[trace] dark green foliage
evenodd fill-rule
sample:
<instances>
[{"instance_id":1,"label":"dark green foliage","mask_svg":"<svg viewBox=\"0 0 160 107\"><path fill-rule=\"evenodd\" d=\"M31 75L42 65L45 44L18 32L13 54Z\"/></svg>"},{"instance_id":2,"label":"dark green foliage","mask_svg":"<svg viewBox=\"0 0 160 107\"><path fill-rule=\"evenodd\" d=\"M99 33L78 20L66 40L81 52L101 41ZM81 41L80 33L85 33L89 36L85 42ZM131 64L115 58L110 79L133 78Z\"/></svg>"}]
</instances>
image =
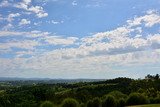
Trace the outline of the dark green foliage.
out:
<instances>
[{"instance_id":1,"label":"dark green foliage","mask_svg":"<svg viewBox=\"0 0 160 107\"><path fill-rule=\"evenodd\" d=\"M150 97L152 98L149 98L149 100L151 104L155 104L154 98Z\"/></svg>"},{"instance_id":2,"label":"dark green foliage","mask_svg":"<svg viewBox=\"0 0 160 107\"><path fill-rule=\"evenodd\" d=\"M82 103L78 106L81 107L86 107L84 103Z\"/></svg>"},{"instance_id":3,"label":"dark green foliage","mask_svg":"<svg viewBox=\"0 0 160 107\"><path fill-rule=\"evenodd\" d=\"M123 107L126 101L126 105L139 104L151 103L152 104L160 103L160 78L158 74L156 75L149 75L144 79L140 79L136 80L128 78L120 78L112 79L104 81L92 82L83 82L70 84L66 83L58 83L52 84L52 82L50 81L17 81L0 81L0 107L36 107L40 106L42 102L46 101L53 101L56 106L56 107L60 107L64 102L62 104L62 101L66 98L74 98L72 102L76 102L75 105L78 105L78 101L81 104L77 107L99 107L103 102L103 107L105 107L108 102L112 103L109 107L115 106L115 105L119 107ZM112 98L108 97L106 99L106 95L108 96L112 96ZM102 102L98 99L100 98L104 100ZM136 95L133 93L137 93Z\"/></svg>"},{"instance_id":4,"label":"dark green foliage","mask_svg":"<svg viewBox=\"0 0 160 107\"><path fill-rule=\"evenodd\" d=\"M55 90L53 89L48 89L45 93L46 100L53 100L55 95Z\"/></svg>"},{"instance_id":5,"label":"dark green foliage","mask_svg":"<svg viewBox=\"0 0 160 107\"><path fill-rule=\"evenodd\" d=\"M148 97L153 97L153 98L157 97L158 93L158 91L154 88L153 87L148 89L147 89L145 93L146 93Z\"/></svg>"},{"instance_id":6,"label":"dark green foliage","mask_svg":"<svg viewBox=\"0 0 160 107\"><path fill-rule=\"evenodd\" d=\"M23 103L17 104L16 103L16 107L37 107L38 106L36 102L34 101L26 101L28 100L21 102Z\"/></svg>"},{"instance_id":7,"label":"dark green foliage","mask_svg":"<svg viewBox=\"0 0 160 107\"><path fill-rule=\"evenodd\" d=\"M5 94L0 94L0 107L11 107L11 103L8 96Z\"/></svg>"},{"instance_id":8,"label":"dark green foliage","mask_svg":"<svg viewBox=\"0 0 160 107\"><path fill-rule=\"evenodd\" d=\"M149 100L146 98L147 97L139 93L131 93L128 98L127 100L127 104L130 105L134 105L147 104L149 103Z\"/></svg>"},{"instance_id":9,"label":"dark green foliage","mask_svg":"<svg viewBox=\"0 0 160 107\"><path fill-rule=\"evenodd\" d=\"M46 91L45 87L37 87L32 90L32 94L33 94L37 101L42 101L46 100L46 94L45 96Z\"/></svg>"},{"instance_id":10,"label":"dark green foliage","mask_svg":"<svg viewBox=\"0 0 160 107\"><path fill-rule=\"evenodd\" d=\"M62 103L62 107L78 107L79 105L79 104L75 99L71 98L66 98Z\"/></svg>"},{"instance_id":11,"label":"dark green foliage","mask_svg":"<svg viewBox=\"0 0 160 107\"><path fill-rule=\"evenodd\" d=\"M76 98L83 102L87 102L90 98L92 98L88 90L84 89L85 90L81 90L77 89L76 92Z\"/></svg>"},{"instance_id":12,"label":"dark green foliage","mask_svg":"<svg viewBox=\"0 0 160 107\"><path fill-rule=\"evenodd\" d=\"M94 98L92 102L93 102L93 106L91 107L100 107L101 105L101 100L98 98Z\"/></svg>"},{"instance_id":13,"label":"dark green foliage","mask_svg":"<svg viewBox=\"0 0 160 107\"><path fill-rule=\"evenodd\" d=\"M87 103L87 107L91 107L93 104L92 100L89 100Z\"/></svg>"},{"instance_id":14,"label":"dark green foliage","mask_svg":"<svg viewBox=\"0 0 160 107\"><path fill-rule=\"evenodd\" d=\"M40 106L41 107L54 107L52 102L48 101L44 101Z\"/></svg>"},{"instance_id":15,"label":"dark green foliage","mask_svg":"<svg viewBox=\"0 0 160 107\"><path fill-rule=\"evenodd\" d=\"M150 103L153 104L160 104L160 97L155 97L157 98L150 98Z\"/></svg>"},{"instance_id":16,"label":"dark green foliage","mask_svg":"<svg viewBox=\"0 0 160 107\"><path fill-rule=\"evenodd\" d=\"M102 107L116 107L116 101L114 97L110 95L108 96L104 99L102 103Z\"/></svg>"},{"instance_id":17,"label":"dark green foliage","mask_svg":"<svg viewBox=\"0 0 160 107\"><path fill-rule=\"evenodd\" d=\"M118 100L117 107L125 107L126 103L126 101L122 98Z\"/></svg>"},{"instance_id":18,"label":"dark green foliage","mask_svg":"<svg viewBox=\"0 0 160 107\"><path fill-rule=\"evenodd\" d=\"M101 107L101 100L98 98L94 98L93 100L89 100L87 103L87 107Z\"/></svg>"},{"instance_id":19,"label":"dark green foliage","mask_svg":"<svg viewBox=\"0 0 160 107\"><path fill-rule=\"evenodd\" d=\"M110 95L117 99L117 100L123 98L127 98L127 95L126 95L119 91L113 91L108 94L109 95Z\"/></svg>"},{"instance_id":20,"label":"dark green foliage","mask_svg":"<svg viewBox=\"0 0 160 107\"><path fill-rule=\"evenodd\" d=\"M148 74L145 78L145 79L152 80L158 80L160 77L160 75L158 74L154 75L156 76Z\"/></svg>"}]
</instances>

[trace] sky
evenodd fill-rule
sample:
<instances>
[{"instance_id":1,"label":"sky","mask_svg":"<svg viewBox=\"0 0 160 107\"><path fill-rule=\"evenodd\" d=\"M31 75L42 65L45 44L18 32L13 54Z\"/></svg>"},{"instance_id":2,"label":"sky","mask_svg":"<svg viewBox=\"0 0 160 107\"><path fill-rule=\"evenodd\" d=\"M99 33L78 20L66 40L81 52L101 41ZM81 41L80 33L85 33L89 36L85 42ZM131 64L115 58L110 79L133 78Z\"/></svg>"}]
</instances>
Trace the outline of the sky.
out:
<instances>
[{"instance_id":1,"label":"sky","mask_svg":"<svg viewBox=\"0 0 160 107\"><path fill-rule=\"evenodd\" d=\"M0 0L0 77L4 77L43 78L56 78L71 79L82 78L105 79L120 77L142 78L148 74L155 74L160 73L160 0Z\"/></svg>"}]
</instances>

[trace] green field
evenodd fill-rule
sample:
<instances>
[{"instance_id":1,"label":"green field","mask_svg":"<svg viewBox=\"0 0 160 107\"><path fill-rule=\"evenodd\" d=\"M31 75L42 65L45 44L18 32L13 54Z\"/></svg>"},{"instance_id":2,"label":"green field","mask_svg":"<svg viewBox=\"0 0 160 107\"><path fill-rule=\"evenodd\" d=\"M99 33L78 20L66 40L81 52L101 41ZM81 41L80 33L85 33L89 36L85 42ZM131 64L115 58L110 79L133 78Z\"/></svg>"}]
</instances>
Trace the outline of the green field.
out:
<instances>
[{"instance_id":1,"label":"green field","mask_svg":"<svg viewBox=\"0 0 160 107\"><path fill-rule=\"evenodd\" d=\"M130 107L160 107L160 104L149 104L147 105L141 105L131 106L127 106Z\"/></svg>"}]
</instances>

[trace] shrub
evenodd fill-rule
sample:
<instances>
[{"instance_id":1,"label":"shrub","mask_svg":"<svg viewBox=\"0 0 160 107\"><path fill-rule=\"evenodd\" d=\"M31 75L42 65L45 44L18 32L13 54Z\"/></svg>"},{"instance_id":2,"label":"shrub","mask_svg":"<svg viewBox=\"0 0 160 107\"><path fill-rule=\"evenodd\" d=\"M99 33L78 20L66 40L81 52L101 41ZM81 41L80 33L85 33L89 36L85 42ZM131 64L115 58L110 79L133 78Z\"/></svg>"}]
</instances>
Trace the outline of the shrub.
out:
<instances>
[{"instance_id":1,"label":"shrub","mask_svg":"<svg viewBox=\"0 0 160 107\"><path fill-rule=\"evenodd\" d=\"M78 106L81 107L86 107L84 103L82 103Z\"/></svg>"},{"instance_id":2,"label":"shrub","mask_svg":"<svg viewBox=\"0 0 160 107\"><path fill-rule=\"evenodd\" d=\"M145 104L149 103L148 99L146 98L147 97L139 93L131 93L128 98L127 100L127 104L130 105L136 105Z\"/></svg>"},{"instance_id":3,"label":"shrub","mask_svg":"<svg viewBox=\"0 0 160 107\"><path fill-rule=\"evenodd\" d=\"M87 107L100 107L101 106L101 102L99 98L94 98L93 100L89 100L87 103Z\"/></svg>"},{"instance_id":4,"label":"shrub","mask_svg":"<svg viewBox=\"0 0 160 107\"><path fill-rule=\"evenodd\" d=\"M160 98L159 97L155 97L157 98L154 98L154 103L156 104L160 104Z\"/></svg>"},{"instance_id":5,"label":"shrub","mask_svg":"<svg viewBox=\"0 0 160 107\"><path fill-rule=\"evenodd\" d=\"M150 104L155 104L154 99L152 96L150 99L149 97Z\"/></svg>"},{"instance_id":6,"label":"shrub","mask_svg":"<svg viewBox=\"0 0 160 107\"><path fill-rule=\"evenodd\" d=\"M37 105L35 101L26 101L28 100L24 101L20 103L15 105L15 107L37 107ZM1 107L1 106L0 105L0 107ZM3 106L2 105L2 107L3 107ZM43 105L43 107L44 107L44 106ZM46 107L46 106L45 105L45 107ZM48 106L47 105L47 107L48 107ZM50 107L50 106L49 105L49 107Z\"/></svg>"},{"instance_id":7,"label":"shrub","mask_svg":"<svg viewBox=\"0 0 160 107\"><path fill-rule=\"evenodd\" d=\"M42 107L53 107L53 103L49 101L45 101L39 106Z\"/></svg>"},{"instance_id":8,"label":"shrub","mask_svg":"<svg viewBox=\"0 0 160 107\"><path fill-rule=\"evenodd\" d=\"M149 99L151 104L160 104L160 97L155 97L157 98L150 97Z\"/></svg>"},{"instance_id":9,"label":"shrub","mask_svg":"<svg viewBox=\"0 0 160 107\"><path fill-rule=\"evenodd\" d=\"M122 98L118 100L118 102L117 107L125 107L126 103L126 101Z\"/></svg>"},{"instance_id":10,"label":"shrub","mask_svg":"<svg viewBox=\"0 0 160 107\"><path fill-rule=\"evenodd\" d=\"M62 107L78 107L79 105L79 103L74 99L70 98L66 98L62 103Z\"/></svg>"},{"instance_id":11,"label":"shrub","mask_svg":"<svg viewBox=\"0 0 160 107\"><path fill-rule=\"evenodd\" d=\"M92 100L89 100L87 103L87 107L92 107L92 102L93 104Z\"/></svg>"},{"instance_id":12,"label":"shrub","mask_svg":"<svg viewBox=\"0 0 160 107\"><path fill-rule=\"evenodd\" d=\"M93 107L100 107L101 104L101 100L98 98L94 98L93 101Z\"/></svg>"},{"instance_id":13,"label":"shrub","mask_svg":"<svg viewBox=\"0 0 160 107\"><path fill-rule=\"evenodd\" d=\"M116 101L114 97L110 95L108 96L104 99L102 103L102 107L116 107Z\"/></svg>"},{"instance_id":14,"label":"shrub","mask_svg":"<svg viewBox=\"0 0 160 107\"><path fill-rule=\"evenodd\" d=\"M127 98L127 95L126 95L119 91L113 91L108 94L109 95L110 95L117 99L117 100L123 98Z\"/></svg>"}]
</instances>

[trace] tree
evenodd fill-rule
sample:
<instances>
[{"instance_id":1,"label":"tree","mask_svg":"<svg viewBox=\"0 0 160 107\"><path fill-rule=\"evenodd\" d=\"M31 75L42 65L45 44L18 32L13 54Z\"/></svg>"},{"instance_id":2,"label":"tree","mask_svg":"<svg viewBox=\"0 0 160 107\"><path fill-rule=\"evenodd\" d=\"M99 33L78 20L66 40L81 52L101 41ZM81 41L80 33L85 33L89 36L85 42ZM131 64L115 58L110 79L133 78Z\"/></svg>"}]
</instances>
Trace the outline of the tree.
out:
<instances>
[{"instance_id":1,"label":"tree","mask_svg":"<svg viewBox=\"0 0 160 107\"><path fill-rule=\"evenodd\" d=\"M89 101L87 100L91 97L89 92L87 91L89 90L84 89L82 90L77 90L76 93L76 98L82 101L83 102Z\"/></svg>"},{"instance_id":2,"label":"tree","mask_svg":"<svg viewBox=\"0 0 160 107\"><path fill-rule=\"evenodd\" d=\"M127 95L126 95L119 91L113 91L111 92L107 95L110 95L117 99L118 100L122 98L127 98Z\"/></svg>"},{"instance_id":3,"label":"tree","mask_svg":"<svg viewBox=\"0 0 160 107\"><path fill-rule=\"evenodd\" d=\"M114 97L110 95L108 95L104 100L102 103L102 107L116 107L116 101Z\"/></svg>"},{"instance_id":4,"label":"tree","mask_svg":"<svg viewBox=\"0 0 160 107\"><path fill-rule=\"evenodd\" d=\"M101 106L101 102L99 98L94 98L93 100L89 100L87 103L87 107L100 107Z\"/></svg>"},{"instance_id":5,"label":"tree","mask_svg":"<svg viewBox=\"0 0 160 107\"><path fill-rule=\"evenodd\" d=\"M156 74L155 76L155 80L158 80L160 76L158 75L160 74Z\"/></svg>"},{"instance_id":6,"label":"tree","mask_svg":"<svg viewBox=\"0 0 160 107\"><path fill-rule=\"evenodd\" d=\"M138 93L131 93L128 98L127 100L127 104L130 105L136 105L145 104L149 103L148 99L146 98L147 97L142 94Z\"/></svg>"},{"instance_id":7,"label":"tree","mask_svg":"<svg viewBox=\"0 0 160 107\"><path fill-rule=\"evenodd\" d=\"M154 88L150 88L146 90L146 93L148 97L153 97L153 98L157 97L158 93L158 91Z\"/></svg>"},{"instance_id":8,"label":"tree","mask_svg":"<svg viewBox=\"0 0 160 107\"><path fill-rule=\"evenodd\" d=\"M48 101L44 101L40 106L41 107L54 107L52 102Z\"/></svg>"},{"instance_id":9,"label":"tree","mask_svg":"<svg viewBox=\"0 0 160 107\"><path fill-rule=\"evenodd\" d=\"M84 103L82 103L78 106L81 107L86 107Z\"/></svg>"},{"instance_id":10,"label":"tree","mask_svg":"<svg viewBox=\"0 0 160 107\"><path fill-rule=\"evenodd\" d=\"M118 100L117 107L125 107L126 103L126 101L122 98Z\"/></svg>"},{"instance_id":11,"label":"tree","mask_svg":"<svg viewBox=\"0 0 160 107\"><path fill-rule=\"evenodd\" d=\"M78 101L72 98L68 98L64 99L64 101L62 103L62 107L78 107L79 105L79 103L77 102Z\"/></svg>"},{"instance_id":12,"label":"tree","mask_svg":"<svg viewBox=\"0 0 160 107\"><path fill-rule=\"evenodd\" d=\"M146 76L145 75L145 79L150 80L148 79L153 79L153 76L149 74Z\"/></svg>"},{"instance_id":13,"label":"tree","mask_svg":"<svg viewBox=\"0 0 160 107\"><path fill-rule=\"evenodd\" d=\"M156 76L148 74L145 78L145 79L152 80L158 80L160 78L159 74L154 75Z\"/></svg>"},{"instance_id":14,"label":"tree","mask_svg":"<svg viewBox=\"0 0 160 107\"><path fill-rule=\"evenodd\" d=\"M46 100L53 100L55 95L55 91L52 87L52 89L48 89L45 93Z\"/></svg>"},{"instance_id":15,"label":"tree","mask_svg":"<svg viewBox=\"0 0 160 107\"><path fill-rule=\"evenodd\" d=\"M92 102L93 104L92 100L90 100L87 102L87 106L85 107L92 107Z\"/></svg>"},{"instance_id":16,"label":"tree","mask_svg":"<svg viewBox=\"0 0 160 107\"><path fill-rule=\"evenodd\" d=\"M96 98L93 99L93 106L91 107L100 107L101 105L101 100L100 99L96 97Z\"/></svg>"},{"instance_id":17,"label":"tree","mask_svg":"<svg viewBox=\"0 0 160 107\"><path fill-rule=\"evenodd\" d=\"M153 104L159 104L160 102L160 97L155 97L157 98L150 98L150 103Z\"/></svg>"},{"instance_id":18,"label":"tree","mask_svg":"<svg viewBox=\"0 0 160 107\"><path fill-rule=\"evenodd\" d=\"M42 101L46 100L46 94L45 96L46 91L45 86L41 86L43 87L36 87L32 89L32 93L36 99L38 101Z\"/></svg>"}]
</instances>

